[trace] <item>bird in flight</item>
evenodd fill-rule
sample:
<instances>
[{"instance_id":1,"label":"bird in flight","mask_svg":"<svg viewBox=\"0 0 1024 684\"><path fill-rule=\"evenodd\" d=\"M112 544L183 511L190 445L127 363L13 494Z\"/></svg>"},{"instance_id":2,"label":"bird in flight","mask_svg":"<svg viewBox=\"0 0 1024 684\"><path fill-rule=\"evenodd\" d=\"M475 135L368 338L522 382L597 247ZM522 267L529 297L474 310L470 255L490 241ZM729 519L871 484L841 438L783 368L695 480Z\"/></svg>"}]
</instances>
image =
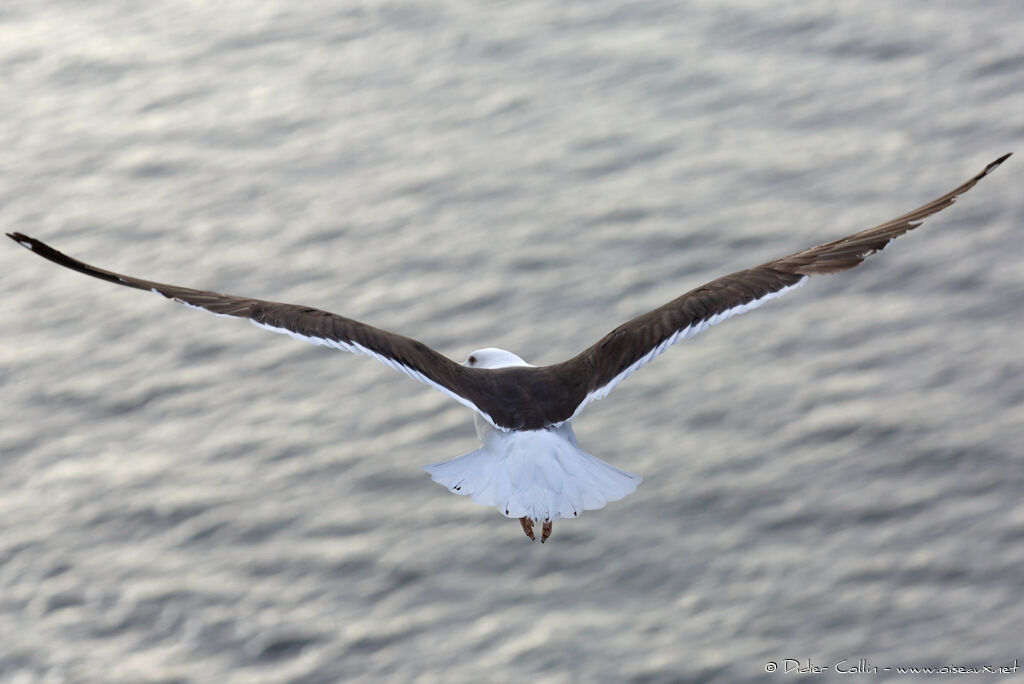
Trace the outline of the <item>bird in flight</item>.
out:
<instances>
[{"instance_id":1,"label":"bird in flight","mask_svg":"<svg viewBox=\"0 0 1024 684\"><path fill-rule=\"evenodd\" d=\"M542 543L550 537L554 520L577 517L582 511L598 509L633 492L642 479L596 458L579 448L570 422L591 402L605 397L619 382L675 344L733 316L755 308L804 284L811 275L837 273L854 267L904 233L919 226L925 218L949 206L1010 156L1006 154L948 193L912 211L866 230L713 280L623 324L568 361L546 366L532 366L510 351L488 347L471 352L460 365L419 341L318 309L165 284L97 268L63 254L39 240L17 232L6 234L29 250L57 264L109 282L151 292L212 314L246 319L259 327L315 344L369 356L436 389L472 410L481 447L464 455L424 467L434 481L480 504L496 507L506 517L518 519L526 536L535 540L534 526L539 523Z\"/></svg>"}]
</instances>

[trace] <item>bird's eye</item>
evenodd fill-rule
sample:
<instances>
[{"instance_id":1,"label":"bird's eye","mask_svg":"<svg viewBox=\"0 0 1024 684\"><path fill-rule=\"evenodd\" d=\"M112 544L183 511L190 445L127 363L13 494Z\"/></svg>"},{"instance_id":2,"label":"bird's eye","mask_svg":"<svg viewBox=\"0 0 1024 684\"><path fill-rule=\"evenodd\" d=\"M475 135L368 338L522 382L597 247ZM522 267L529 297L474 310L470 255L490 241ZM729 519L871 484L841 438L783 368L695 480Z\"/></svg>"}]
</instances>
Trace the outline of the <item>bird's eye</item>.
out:
<instances>
[{"instance_id":1,"label":"bird's eye","mask_svg":"<svg viewBox=\"0 0 1024 684\"><path fill-rule=\"evenodd\" d=\"M477 360L478 359L474 356L476 355L471 355L468 359L469 364L472 365L476 364Z\"/></svg>"}]
</instances>

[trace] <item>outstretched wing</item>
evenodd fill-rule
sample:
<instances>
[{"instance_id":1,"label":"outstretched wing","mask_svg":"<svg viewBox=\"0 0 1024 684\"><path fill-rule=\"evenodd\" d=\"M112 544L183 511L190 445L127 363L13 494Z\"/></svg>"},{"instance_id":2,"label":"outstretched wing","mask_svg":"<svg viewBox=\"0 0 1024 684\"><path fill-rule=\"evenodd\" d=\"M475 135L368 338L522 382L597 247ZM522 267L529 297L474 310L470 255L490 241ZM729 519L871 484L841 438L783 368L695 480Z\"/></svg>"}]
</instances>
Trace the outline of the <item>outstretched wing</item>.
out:
<instances>
[{"instance_id":1,"label":"outstretched wing","mask_svg":"<svg viewBox=\"0 0 1024 684\"><path fill-rule=\"evenodd\" d=\"M755 308L800 286L812 275L835 273L855 267L867 257L884 248L894 239L915 228L927 217L953 204L957 197L970 189L1011 155L1006 154L988 165L974 177L942 196L908 213L864 231L714 280L620 326L592 346L568 361L548 368L568 386L576 387L581 400L563 420L573 418L590 402L604 397L629 374L654 359L672 345L728 318ZM582 378L586 387L579 387Z\"/></svg>"},{"instance_id":2,"label":"outstretched wing","mask_svg":"<svg viewBox=\"0 0 1024 684\"><path fill-rule=\"evenodd\" d=\"M6 235L31 251L55 263L81 273L124 286L153 292L191 307L201 309L217 315L247 319L259 327L315 344L373 357L383 363L443 392L462 404L477 411L498 428L494 418L485 410L488 398L474 377L481 374L481 370L465 368L417 340L394 334L348 318L310 307L274 302L176 286L137 278L98 268L69 257L37 239L15 232Z\"/></svg>"}]
</instances>

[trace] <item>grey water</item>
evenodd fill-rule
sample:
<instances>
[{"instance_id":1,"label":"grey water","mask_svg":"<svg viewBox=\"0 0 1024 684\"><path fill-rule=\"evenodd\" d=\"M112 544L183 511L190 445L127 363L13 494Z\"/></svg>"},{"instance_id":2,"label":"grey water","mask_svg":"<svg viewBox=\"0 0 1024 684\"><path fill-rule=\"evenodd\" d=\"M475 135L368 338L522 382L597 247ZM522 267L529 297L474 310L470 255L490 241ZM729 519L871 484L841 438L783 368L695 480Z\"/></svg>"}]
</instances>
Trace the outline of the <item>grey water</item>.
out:
<instances>
[{"instance_id":1,"label":"grey water","mask_svg":"<svg viewBox=\"0 0 1024 684\"><path fill-rule=\"evenodd\" d=\"M567 359L622 322L711 279L882 222L943 194L1007 151L1018 154L958 202L853 271L824 278L676 346L574 421L581 447L646 479L629 498L556 525L548 544L529 543L515 522L433 484L420 467L476 448L470 412L447 398L371 360L305 344L57 268L6 240L0 244L0 682L696 682L901 680L898 667L1024 667L1024 175L1024 6L1014 0L826 3L686 0L629 2L169 2L6 0L0 8L0 229L26 232L93 264L161 281L325 308L420 340L460 361L474 348L499 345L538 365Z\"/></svg>"}]
</instances>

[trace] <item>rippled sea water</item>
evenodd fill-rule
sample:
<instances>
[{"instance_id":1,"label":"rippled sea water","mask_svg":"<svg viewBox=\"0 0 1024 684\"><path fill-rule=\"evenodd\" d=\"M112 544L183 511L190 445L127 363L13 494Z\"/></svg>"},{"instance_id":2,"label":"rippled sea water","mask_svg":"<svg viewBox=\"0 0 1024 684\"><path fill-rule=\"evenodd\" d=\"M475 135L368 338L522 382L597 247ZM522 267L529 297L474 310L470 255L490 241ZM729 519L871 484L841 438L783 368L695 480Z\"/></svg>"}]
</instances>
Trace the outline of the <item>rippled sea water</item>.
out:
<instances>
[{"instance_id":1,"label":"rippled sea water","mask_svg":"<svg viewBox=\"0 0 1024 684\"><path fill-rule=\"evenodd\" d=\"M575 421L582 447L646 480L633 496L556 526L549 544L530 544L515 522L432 484L420 466L476 448L470 414L463 407L373 361L303 344L62 270L5 241L0 247L0 674L2 682L736 682L792 680L791 660L824 668L822 682L864 659L879 672L843 681L897 680L899 666L1024 666L1024 360L1024 8L1014 0L815 3L695 0L680 2L165 2L8 0L0 10L0 228L33 234L88 262L161 281L317 306L416 337L459 360L477 346L503 346L538 364L564 360L627 319L717 276L882 222L946 192L1004 152L1019 153L955 205L853 272L815 280L790 296L678 345Z\"/></svg>"}]
</instances>

